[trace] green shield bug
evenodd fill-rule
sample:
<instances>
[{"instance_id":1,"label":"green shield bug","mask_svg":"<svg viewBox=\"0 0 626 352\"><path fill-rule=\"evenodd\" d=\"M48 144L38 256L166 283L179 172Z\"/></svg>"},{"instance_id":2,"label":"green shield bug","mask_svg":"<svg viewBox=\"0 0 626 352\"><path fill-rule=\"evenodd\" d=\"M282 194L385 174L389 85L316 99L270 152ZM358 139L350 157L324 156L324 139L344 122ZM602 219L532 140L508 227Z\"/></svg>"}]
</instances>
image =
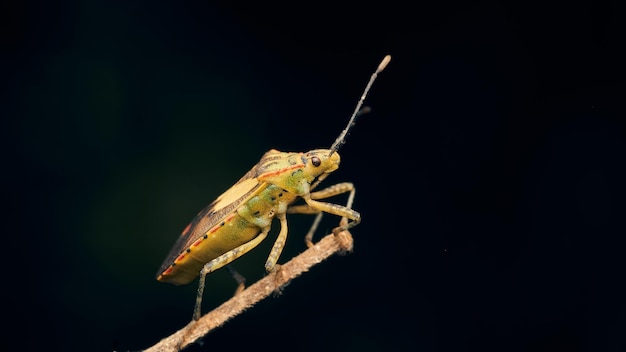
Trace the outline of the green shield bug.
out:
<instances>
[{"instance_id":1,"label":"green shield bug","mask_svg":"<svg viewBox=\"0 0 626 352\"><path fill-rule=\"evenodd\" d=\"M355 122L356 117L366 110L361 108L367 94L377 76L390 61L391 57L386 55L370 78L347 125L329 149L318 149L307 152L282 152L273 149L265 153L259 162L234 185L198 214L183 231L158 271L157 280L176 285L186 285L200 275L198 291L193 316L194 321L201 316L201 302L207 274L227 265L259 245L267 236L274 218L278 219L281 227L264 267L269 272L275 270L287 236L288 229L286 213L318 214L305 238L308 246L312 246L312 236L323 213L330 213L341 217L340 225L332 230L335 234L356 226L361 220L360 214L351 208L355 193L354 185L349 182L339 183L317 191L313 191L330 173L338 169L340 161L338 151ZM349 192L346 206L320 201L327 198ZM302 198L306 204L292 205L298 198Z\"/></svg>"}]
</instances>

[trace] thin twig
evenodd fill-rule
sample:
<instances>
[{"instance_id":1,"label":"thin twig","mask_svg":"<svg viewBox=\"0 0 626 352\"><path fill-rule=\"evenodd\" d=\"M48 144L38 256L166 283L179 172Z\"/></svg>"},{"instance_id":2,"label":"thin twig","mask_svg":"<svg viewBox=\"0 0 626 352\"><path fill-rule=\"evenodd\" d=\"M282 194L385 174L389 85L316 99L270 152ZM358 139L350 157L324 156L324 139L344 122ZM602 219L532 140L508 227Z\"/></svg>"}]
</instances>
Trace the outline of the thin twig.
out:
<instances>
[{"instance_id":1,"label":"thin twig","mask_svg":"<svg viewBox=\"0 0 626 352\"><path fill-rule=\"evenodd\" d=\"M343 254L352 250L353 242L351 234L346 230L335 235L331 234L326 236L313 246L281 266L273 273L258 281L202 317L197 321L192 321L186 326L149 348L144 352L155 352L178 351L199 340L211 331L268 296L274 291L278 291L293 279L317 264L337 253Z\"/></svg>"}]
</instances>

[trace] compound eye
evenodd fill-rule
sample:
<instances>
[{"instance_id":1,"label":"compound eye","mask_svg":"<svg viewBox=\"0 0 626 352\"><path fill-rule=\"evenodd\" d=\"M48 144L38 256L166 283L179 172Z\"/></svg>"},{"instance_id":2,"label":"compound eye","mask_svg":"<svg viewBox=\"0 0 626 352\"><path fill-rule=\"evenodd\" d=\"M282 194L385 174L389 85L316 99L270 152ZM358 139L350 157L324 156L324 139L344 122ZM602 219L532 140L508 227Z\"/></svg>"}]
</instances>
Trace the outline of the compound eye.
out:
<instances>
[{"instance_id":1,"label":"compound eye","mask_svg":"<svg viewBox=\"0 0 626 352\"><path fill-rule=\"evenodd\" d=\"M313 156L312 158L311 156L311 161L313 166L317 167L321 165L321 161L319 157L315 156Z\"/></svg>"}]
</instances>

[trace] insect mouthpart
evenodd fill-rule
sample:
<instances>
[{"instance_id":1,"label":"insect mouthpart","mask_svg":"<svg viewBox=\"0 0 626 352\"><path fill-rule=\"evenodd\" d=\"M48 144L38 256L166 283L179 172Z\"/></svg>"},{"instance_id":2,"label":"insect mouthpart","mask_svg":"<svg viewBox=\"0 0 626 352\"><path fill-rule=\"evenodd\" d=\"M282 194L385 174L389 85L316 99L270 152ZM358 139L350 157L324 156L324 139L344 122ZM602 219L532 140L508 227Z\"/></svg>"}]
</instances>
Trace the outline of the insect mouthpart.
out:
<instances>
[{"instance_id":1,"label":"insect mouthpart","mask_svg":"<svg viewBox=\"0 0 626 352\"><path fill-rule=\"evenodd\" d=\"M311 190L315 189L329 174L330 173L323 173L319 175L313 178L314 179L310 182L309 183L311 186Z\"/></svg>"}]
</instances>

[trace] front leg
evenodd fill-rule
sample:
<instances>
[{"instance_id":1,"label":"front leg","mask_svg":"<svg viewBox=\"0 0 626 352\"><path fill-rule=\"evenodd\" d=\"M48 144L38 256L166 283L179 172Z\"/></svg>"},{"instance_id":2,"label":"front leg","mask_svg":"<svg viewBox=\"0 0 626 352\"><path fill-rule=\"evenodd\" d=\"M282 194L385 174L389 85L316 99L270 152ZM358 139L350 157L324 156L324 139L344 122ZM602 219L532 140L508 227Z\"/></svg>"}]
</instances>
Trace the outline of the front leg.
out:
<instances>
[{"instance_id":1,"label":"front leg","mask_svg":"<svg viewBox=\"0 0 626 352\"><path fill-rule=\"evenodd\" d=\"M360 222L360 214L351 209L355 194L355 189L353 184L349 182L344 182L333 185L321 190L311 193L309 199L303 195L303 198L307 204L291 206L287 209L287 213L312 214L317 214L311 227L305 237L305 241L308 247L313 246L312 239L313 235L321 220L323 212L334 214L342 217L340 223L340 227L335 228L333 231L335 234L355 226ZM345 206L335 204L315 201L315 200L328 198L349 192L348 200ZM348 220L353 220L349 224Z\"/></svg>"}]
</instances>

